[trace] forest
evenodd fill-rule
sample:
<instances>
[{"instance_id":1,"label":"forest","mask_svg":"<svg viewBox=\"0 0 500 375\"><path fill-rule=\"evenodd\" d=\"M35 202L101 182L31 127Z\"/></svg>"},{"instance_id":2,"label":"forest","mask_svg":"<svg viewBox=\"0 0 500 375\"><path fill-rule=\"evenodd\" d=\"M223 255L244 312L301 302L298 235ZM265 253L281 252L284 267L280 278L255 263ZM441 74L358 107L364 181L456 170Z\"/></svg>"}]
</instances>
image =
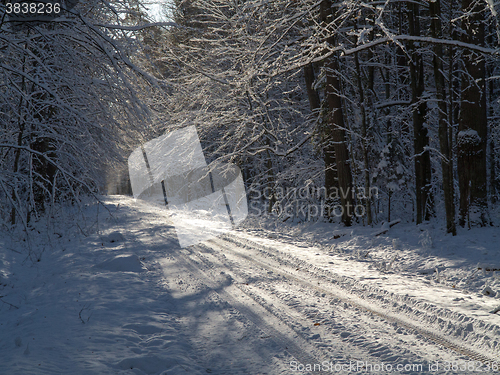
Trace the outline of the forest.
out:
<instances>
[{"instance_id":1,"label":"forest","mask_svg":"<svg viewBox=\"0 0 500 375\"><path fill-rule=\"evenodd\" d=\"M208 162L232 162L241 168L254 214L273 216L278 220L342 222L345 226L372 225L398 218L418 224L434 219L441 223L444 232L455 234L458 227L498 225L500 182L500 47L499 3L490 0L388 0L384 1L280 0L176 0L164 6L165 22L155 22L142 0L62 2L62 11L56 18L19 20L8 13L8 0L0 4L0 207L2 227L29 226L68 204L79 205L82 197L110 193L130 193L127 182L127 159L133 149L165 132L195 125ZM321 209L283 209L296 203L297 193L307 207L321 203Z\"/></svg>"}]
</instances>

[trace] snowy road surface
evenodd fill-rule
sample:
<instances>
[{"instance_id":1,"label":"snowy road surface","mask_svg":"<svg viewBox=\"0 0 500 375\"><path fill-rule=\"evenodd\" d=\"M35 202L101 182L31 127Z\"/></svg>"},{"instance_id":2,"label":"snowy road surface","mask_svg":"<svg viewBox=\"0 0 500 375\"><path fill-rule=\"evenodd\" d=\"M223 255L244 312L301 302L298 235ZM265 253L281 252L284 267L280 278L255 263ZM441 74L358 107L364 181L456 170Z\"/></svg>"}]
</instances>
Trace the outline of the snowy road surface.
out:
<instances>
[{"instance_id":1,"label":"snowy road surface","mask_svg":"<svg viewBox=\"0 0 500 375\"><path fill-rule=\"evenodd\" d=\"M39 247L47 247L39 261L32 262L16 252L24 245L4 237L0 278L0 332L0 374L208 374L400 373L405 374L442 373L494 373L498 359L499 316L487 313L499 302L475 294L395 273L383 272L366 262L350 261L330 248L257 236L245 231L238 231L181 250L167 214L127 197L105 198L109 212L100 213L99 234L83 235L71 227L57 239L39 240Z\"/></svg>"}]
</instances>

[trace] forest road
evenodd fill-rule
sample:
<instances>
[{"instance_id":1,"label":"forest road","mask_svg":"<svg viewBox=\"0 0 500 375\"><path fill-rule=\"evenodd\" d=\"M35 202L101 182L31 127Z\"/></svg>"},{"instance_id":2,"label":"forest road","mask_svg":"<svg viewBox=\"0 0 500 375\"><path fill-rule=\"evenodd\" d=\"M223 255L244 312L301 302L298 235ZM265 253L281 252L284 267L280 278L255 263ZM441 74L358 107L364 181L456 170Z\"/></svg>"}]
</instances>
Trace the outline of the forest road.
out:
<instances>
[{"instance_id":1,"label":"forest road","mask_svg":"<svg viewBox=\"0 0 500 375\"><path fill-rule=\"evenodd\" d=\"M207 373L224 374L402 373L407 374L438 373L490 373L496 370L496 353L478 344L488 339L487 332L481 332L474 321L425 303L374 288L369 288L353 279L328 272L287 253L279 244L269 247L252 240L250 235L233 232L181 250L178 246L167 246L167 253L159 261L164 285L179 302L177 313L196 351L197 364L206 368ZM175 243L171 233L155 231L155 242ZM460 336L475 337L468 342Z\"/></svg>"}]
</instances>

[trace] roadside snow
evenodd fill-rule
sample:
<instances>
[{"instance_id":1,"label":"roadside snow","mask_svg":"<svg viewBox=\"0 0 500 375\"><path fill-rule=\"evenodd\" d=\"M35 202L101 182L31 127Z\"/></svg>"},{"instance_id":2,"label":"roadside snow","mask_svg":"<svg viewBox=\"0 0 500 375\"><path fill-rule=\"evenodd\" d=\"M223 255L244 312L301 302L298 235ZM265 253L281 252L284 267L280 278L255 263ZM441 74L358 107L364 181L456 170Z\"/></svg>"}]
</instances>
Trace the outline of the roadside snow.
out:
<instances>
[{"instance_id":1,"label":"roadside snow","mask_svg":"<svg viewBox=\"0 0 500 375\"><path fill-rule=\"evenodd\" d=\"M445 233L445 229L432 223L417 226L413 224L397 224L384 235L374 236L381 231L365 227L347 228L325 223L285 224L263 219L248 222L245 231L238 233L244 236L252 236L253 240L267 245L286 244L286 251L319 267L337 274L353 278L368 285L377 286L391 292L415 297L480 319L489 323L500 324L500 316L490 314L491 310L500 304L500 232L500 228L496 227L466 229L458 228L458 235L454 237ZM485 288L491 289L492 293L483 294Z\"/></svg>"},{"instance_id":2,"label":"roadside snow","mask_svg":"<svg viewBox=\"0 0 500 375\"><path fill-rule=\"evenodd\" d=\"M0 274L2 278L0 312L0 374L10 374L201 374L206 372L195 363L187 335L179 321L178 304L169 291L160 285L156 273L147 271L144 265L163 254L152 254L147 247L134 246L124 231L122 224L132 226L143 218L132 215L127 209L120 218L120 209L111 201L109 207L114 217L102 213L101 232L84 236L75 228L67 228L61 238L49 238L32 231L32 253L37 254L44 249L39 262L27 258L27 244L5 235L0 239ZM89 222L96 217L96 206L84 212ZM121 227L118 233L115 227Z\"/></svg>"}]
</instances>

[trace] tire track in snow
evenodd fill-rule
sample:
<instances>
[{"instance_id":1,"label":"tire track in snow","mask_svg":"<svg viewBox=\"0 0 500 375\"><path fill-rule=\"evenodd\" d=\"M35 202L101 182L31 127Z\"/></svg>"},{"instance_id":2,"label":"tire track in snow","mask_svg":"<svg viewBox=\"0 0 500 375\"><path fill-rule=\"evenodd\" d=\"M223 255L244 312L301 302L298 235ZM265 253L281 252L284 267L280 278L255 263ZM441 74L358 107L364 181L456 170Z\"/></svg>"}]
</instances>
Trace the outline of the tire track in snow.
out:
<instances>
[{"instance_id":1,"label":"tire track in snow","mask_svg":"<svg viewBox=\"0 0 500 375\"><path fill-rule=\"evenodd\" d=\"M423 316L419 306L407 296L403 303L413 305L413 310L411 307L404 310L410 316L394 313L387 313L382 309L389 309L391 303L395 307L399 307L400 302L388 298L383 291L372 288L367 295L372 299L378 299L377 304L366 300L366 290L354 280L349 280L345 277L336 277L332 274L282 251L258 243L247 239L243 239L232 234L225 234L222 239L215 239L207 242L223 246L225 251L230 251L234 254L248 261L256 263L263 267L278 273L297 282L310 287L320 292L331 296L362 310L367 311L387 321L395 323L463 356L483 363L500 362L500 358L494 353L484 354L475 349L445 337L441 334L435 333L414 322L424 319L424 323L436 323L436 315ZM458 326L457 331L461 330L466 332L473 327L473 322L487 331L492 327L482 322L474 322L474 318L469 318L464 322L456 321L452 323ZM256 250L279 264L279 268L270 264L266 261L259 260L254 256L242 253L234 249L234 245L245 250L251 249ZM349 286L353 293L346 293L346 289L342 288L342 284ZM318 284L308 282L306 278L314 278ZM381 302L385 302L387 306L380 306ZM298 277L294 272L303 275ZM427 305L427 309L431 310L431 306ZM283 267L288 268L286 272ZM360 293L361 289L365 293Z\"/></svg>"},{"instance_id":2,"label":"tire track in snow","mask_svg":"<svg viewBox=\"0 0 500 375\"><path fill-rule=\"evenodd\" d=\"M443 310L428 303L414 301L410 298L401 296L371 287L367 287L354 280L334 275L294 256L269 246L262 245L251 240L230 234L226 234L222 243L236 244L240 248L250 248L264 256L272 259L280 264L280 271L283 265L294 269L299 264L301 268L299 272L331 285L338 284L343 287L347 286L352 289L351 293L344 298L356 297L369 307L359 305L360 310L369 311L387 321L392 321L409 329L426 338L466 356L486 362L497 359L497 355L492 355L491 353L499 348L496 342L490 348L490 354L480 354L475 350L442 337L443 333L447 334L462 330L467 331L467 326L474 324L474 332L469 331L465 337L468 338L475 333L478 327L485 331L491 328L491 334L497 336L498 332L497 326L489 327L485 322L476 322L473 318L465 317L469 320L461 321L458 313L451 313L453 321L449 320L450 316L445 316L443 320L439 316ZM299 353L296 357L301 363L317 363L308 353L299 348ZM428 323L442 334L436 334L420 326ZM397 313L389 316L381 310L388 307ZM371 311L371 307L377 307L378 311ZM319 290L317 286L308 284L315 289ZM447 329L438 326L447 326L453 326ZM409 305L406 310L404 305ZM415 324L411 319L419 323Z\"/></svg>"},{"instance_id":3,"label":"tire track in snow","mask_svg":"<svg viewBox=\"0 0 500 375\"><path fill-rule=\"evenodd\" d=\"M208 287L239 312L265 334L269 338L286 351L301 363L320 363L320 361L310 354L315 348L308 341L296 336L295 332L287 325L282 322L273 315L269 315L267 310L259 303L255 304L256 301L241 293L241 290L235 286L230 284L222 288L218 282L204 271L199 265L183 252L179 252L174 255L176 260L180 265L191 273L197 276L198 280ZM317 371L313 371L312 374L322 374L325 372Z\"/></svg>"},{"instance_id":4,"label":"tire track in snow","mask_svg":"<svg viewBox=\"0 0 500 375\"><path fill-rule=\"evenodd\" d=\"M296 288L286 296L280 295L276 298L268 295L264 297L262 291L277 294L272 285L280 282L271 278L265 281L261 281L253 287L249 286L240 286L249 296L262 305L271 313L286 321L286 316L282 311L288 309L287 314L290 318L287 323L300 335L302 330L308 330L312 323L323 326L314 328L321 328L321 335L311 335L310 340L315 342L318 350L323 350L323 358L331 358L331 353L324 351L333 347L338 354L338 347L348 346L347 352L351 352L350 359L371 363L392 362L407 364L418 363L428 366L427 352L405 349L411 344L415 344L416 338L409 342L400 339L395 343L395 337L387 334L387 321L377 322L377 318L354 306L344 306L345 313L340 318L340 323L331 324L331 318L325 321L316 307L312 312L302 311L303 316L299 318L288 310L290 309L301 310L300 306L306 299L311 300L311 296L306 294L311 290L316 290L316 296L320 295L313 284L281 274L282 279L291 280L306 288L300 289ZM213 240L208 242L211 246L198 245L198 248L218 253L219 256L225 258L220 260L219 264L229 268L232 272L238 272L240 277L252 279L251 274L245 275L243 270L236 270L229 265L230 261L223 252L233 251L229 248L217 246ZM261 269L272 270L274 275L280 275L279 269L260 263L252 257L246 257L245 266L249 264L260 265ZM351 322L354 316L358 319L364 315L360 314L365 312L365 320L360 322L363 327ZM289 303L284 310L280 304L280 298ZM339 306L341 300L337 298L333 303ZM395 331L400 328L392 325L389 328ZM330 342L317 342L320 337ZM297 301L288 302L296 296ZM210 267L209 260L205 264ZM307 322L302 325L297 322ZM220 248L216 251L213 246ZM336 360L331 362L344 362ZM205 251L202 255L208 255Z\"/></svg>"},{"instance_id":5,"label":"tire track in snow","mask_svg":"<svg viewBox=\"0 0 500 375\"><path fill-rule=\"evenodd\" d=\"M371 342L370 339L354 334L345 335L344 321L335 324L337 330L342 330L341 335L330 333L326 335L311 332L310 327L318 328L319 324L317 313L310 314L297 308L298 304L290 303L291 295L286 297L282 296L276 298L277 294L270 291L272 283L277 281L269 279L260 281L253 286L248 285L244 282L239 282L234 285L254 301L259 304L280 321L286 324L295 332L296 336L310 342L316 352L315 357L321 357L323 361L309 362L300 362L319 364L335 355L336 360L329 362L346 363L370 359L369 363L379 363L383 354L389 354L383 359L394 358L394 352L386 346ZM229 264L229 259L207 259L213 254L205 253L194 253L190 255L199 259L199 265L217 272L222 268L229 271L242 281L247 276L240 270L236 271ZM292 294L299 292L301 297L305 297L307 290L299 290L295 289ZM419 357L413 356L410 358L406 358L408 363L417 361ZM356 338L362 341L363 345L352 341ZM198 245L197 249L204 248L204 245ZM326 326L325 319L319 319ZM328 349L335 349L333 353ZM261 293L265 290L269 293Z\"/></svg>"}]
</instances>

